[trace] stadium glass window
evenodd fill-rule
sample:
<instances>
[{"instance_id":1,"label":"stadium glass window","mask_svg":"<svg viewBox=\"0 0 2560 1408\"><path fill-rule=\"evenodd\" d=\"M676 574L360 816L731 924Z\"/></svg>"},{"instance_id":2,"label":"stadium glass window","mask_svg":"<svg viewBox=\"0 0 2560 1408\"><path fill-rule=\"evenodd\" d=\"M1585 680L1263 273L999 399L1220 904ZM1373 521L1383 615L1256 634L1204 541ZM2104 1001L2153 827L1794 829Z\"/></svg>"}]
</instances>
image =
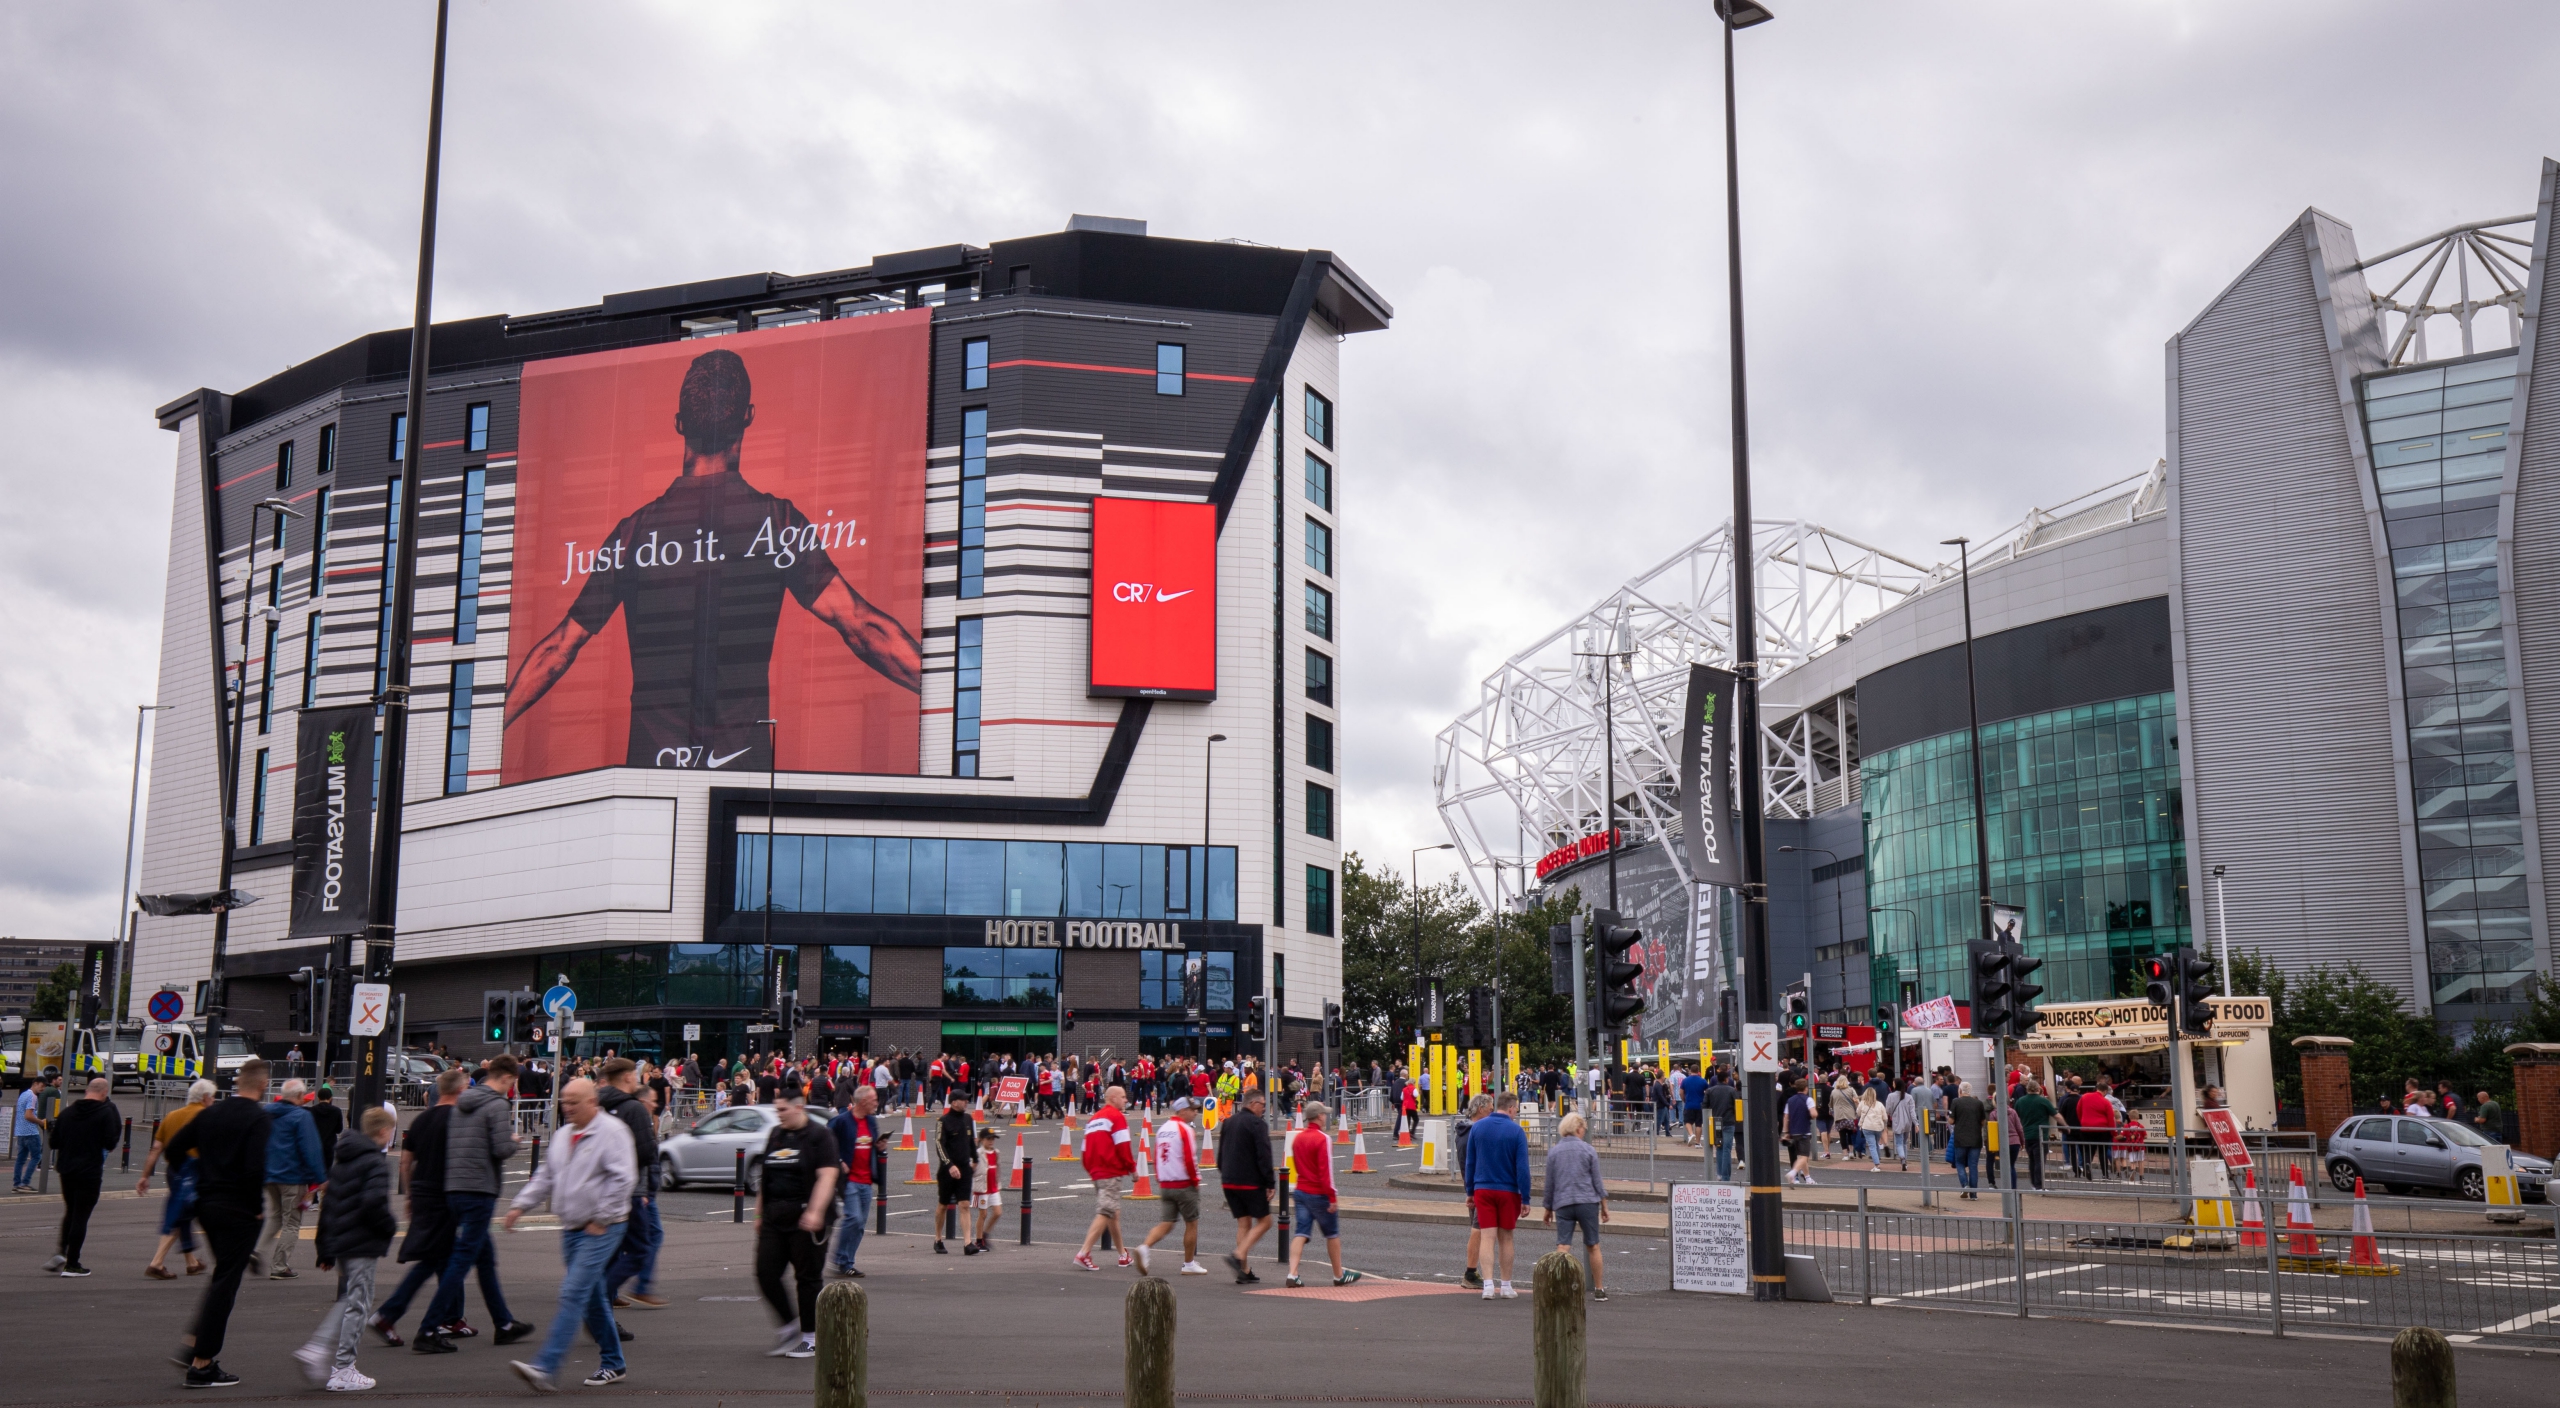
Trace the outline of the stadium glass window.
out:
<instances>
[{"instance_id":1,"label":"stadium glass window","mask_svg":"<svg viewBox=\"0 0 2560 1408\"><path fill-rule=\"evenodd\" d=\"M392 419L389 452L389 459L394 462L399 462L404 458L408 416L404 413L395 413Z\"/></svg>"},{"instance_id":2,"label":"stadium glass window","mask_svg":"<svg viewBox=\"0 0 2560 1408\"><path fill-rule=\"evenodd\" d=\"M1308 835L1324 839L1332 839L1335 833L1333 815L1334 794L1331 788L1309 781L1305 789L1305 828Z\"/></svg>"},{"instance_id":3,"label":"stadium glass window","mask_svg":"<svg viewBox=\"0 0 2560 1408\"><path fill-rule=\"evenodd\" d=\"M1334 932L1334 876L1331 870L1310 864L1305 870L1306 910L1306 930L1312 935L1331 936Z\"/></svg>"},{"instance_id":4,"label":"stadium glass window","mask_svg":"<svg viewBox=\"0 0 2560 1408\"><path fill-rule=\"evenodd\" d=\"M1307 438L1324 447L1331 448L1333 444L1333 403L1311 387L1305 390L1304 421L1304 432Z\"/></svg>"},{"instance_id":5,"label":"stadium glass window","mask_svg":"<svg viewBox=\"0 0 2560 1408\"><path fill-rule=\"evenodd\" d=\"M455 795L468 791L468 784L474 700L475 662L455 662L452 668L446 747L445 795Z\"/></svg>"},{"instance_id":6,"label":"stadium glass window","mask_svg":"<svg viewBox=\"0 0 2560 1408\"><path fill-rule=\"evenodd\" d=\"M984 596L985 504L988 412L984 407L963 409L961 456L960 543L958 595L965 600Z\"/></svg>"},{"instance_id":7,"label":"stadium glass window","mask_svg":"<svg viewBox=\"0 0 2560 1408\"><path fill-rule=\"evenodd\" d=\"M458 552L454 642L462 645L476 642L481 576L486 487L486 469L474 468L465 471Z\"/></svg>"},{"instance_id":8,"label":"stadium glass window","mask_svg":"<svg viewBox=\"0 0 2560 1408\"><path fill-rule=\"evenodd\" d=\"M1310 701L1330 706L1334 703L1333 680L1333 663L1330 657L1308 647L1305 651L1305 697Z\"/></svg>"},{"instance_id":9,"label":"stadium glass window","mask_svg":"<svg viewBox=\"0 0 2560 1408\"><path fill-rule=\"evenodd\" d=\"M960 841L937 838L811 837L783 835L772 838L773 901L779 912L1156 919L1235 919L1236 848L1126 843ZM742 913L760 910L764 902L767 841L759 832L735 836L733 909Z\"/></svg>"},{"instance_id":10,"label":"stadium glass window","mask_svg":"<svg viewBox=\"0 0 2560 1408\"><path fill-rule=\"evenodd\" d=\"M1334 726L1330 721L1309 714L1305 720L1305 750L1307 766L1329 772L1335 769Z\"/></svg>"},{"instance_id":11,"label":"stadium glass window","mask_svg":"<svg viewBox=\"0 0 2560 1408\"><path fill-rule=\"evenodd\" d=\"M1304 562L1309 569L1327 576L1333 575L1332 530L1327 526L1311 517L1304 522Z\"/></svg>"},{"instance_id":12,"label":"stadium glass window","mask_svg":"<svg viewBox=\"0 0 2560 1408\"><path fill-rule=\"evenodd\" d=\"M1332 640L1332 592L1313 583L1306 583L1304 587L1304 618L1306 631L1320 639Z\"/></svg>"},{"instance_id":13,"label":"stadium glass window","mask_svg":"<svg viewBox=\"0 0 2560 1408\"><path fill-rule=\"evenodd\" d=\"M1158 343L1156 347L1156 388L1159 395L1177 396L1184 395L1185 345L1176 343Z\"/></svg>"},{"instance_id":14,"label":"stadium glass window","mask_svg":"<svg viewBox=\"0 0 2560 1408\"><path fill-rule=\"evenodd\" d=\"M253 847L264 843L267 822L270 761L270 749L258 749L255 754L252 782L253 793L248 844Z\"/></svg>"},{"instance_id":15,"label":"stadium glass window","mask_svg":"<svg viewBox=\"0 0 2560 1408\"><path fill-rule=\"evenodd\" d=\"M276 466L275 488L280 490L290 487L293 479L295 450L295 442L288 440L279 445ZM279 520L278 528L280 532L282 515L276 515Z\"/></svg>"},{"instance_id":16,"label":"stadium glass window","mask_svg":"<svg viewBox=\"0 0 2560 1408\"><path fill-rule=\"evenodd\" d=\"M280 636L280 622L271 618L265 625L260 691L258 732L264 734L270 731L271 712L277 668L276 657Z\"/></svg>"},{"instance_id":17,"label":"stadium glass window","mask_svg":"<svg viewBox=\"0 0 2560 1408\"><path fill-rule=\"evenodd\" d=\"M979 777L983 643L983 619L966 617L958 622L955 656L954 727L953 736L953 777Z\"/></svg>"},{"instance_id":18,"label":"stadium glass window","mask_svg":"<svg viewBox=\"0 0 2560 1408\"><path fill-rule=\"evenodd\" d=\"M466 407L466 422L465 449L469 452L483 452L488 450L491 406L487 403L476 403Z\"/></svg>"},{"instance_id":19,"label":"stadium glass window","mask_svg":"<svg viewBox=\"0 0 2560 1408\"><path fill-rule=\"evenodd\" d=\"M828 945L823 950L819 1005L826 1007L867 1007L871 1005L871 948L866 945Z\"/></svg>"},{"instance_id":20,"label":"stadium glass window","mask_svg":"<svg viewBox=\"0 0 2560 1408\"><path fill-rule=\"evenodd\" d=\"M989 385L990 343L986 337L964 340L964 368L963 389L969 391L985 390Z\"/></svg>"},{"instance_id":21,"label":"stadium glass window","mask_svg":"<svg viewBox=\"0 0 2560 1408\"><path fill-rule=\"evenodd\" d=\"M1332 467L1328 462L1309 451L1304 457L1304 496L1310 503L1329 512L1333 509L1333 484Z\"/></svg>"},{"instance_id":22,"label":"stadium glass window","mask_svg":"<svg viewBox=\"0 0 2560 1408\"><path fill-rule=\"evenodd\" d=\"M319 428L314 472L319 475L327 475L333 471L336 448L337 426L332 424Z\"/></svg>"},{"instance_id":23,"label":"stadium glass window","mask_svg":"<svg viewBox=\"0 0 2560 1408\"><path fill-rule=\"evenodd\" d=\"M316 703L320 669L320 652L324 614L314 610L307 616L305 637L301 705L305 709L312 708Z\"/></svg>"}]
</instances>

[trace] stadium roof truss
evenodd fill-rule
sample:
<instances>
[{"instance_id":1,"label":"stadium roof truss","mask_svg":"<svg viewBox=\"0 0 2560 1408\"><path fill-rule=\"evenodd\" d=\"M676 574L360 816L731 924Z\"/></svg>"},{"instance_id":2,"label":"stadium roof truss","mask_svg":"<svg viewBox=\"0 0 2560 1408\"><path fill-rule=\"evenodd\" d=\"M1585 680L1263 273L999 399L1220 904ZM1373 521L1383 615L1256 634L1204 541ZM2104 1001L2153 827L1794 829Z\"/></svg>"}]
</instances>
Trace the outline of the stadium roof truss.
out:
<instances>
[{"instance_id":1,"label":"stadium roof truss","mask_svg":"<svg viewBox=\"0 0 2560 1408\"><path fill-rule=\"evenodd\" d=\"M2513 229L2531 226L2536 216L2528 214L2463 224L2394 248L2359 263L2358 272L2369 272L2410 255L2417 255L2387 288L2376 278L2369 278L2376 312L2386 319L2399 318L2386 361L2393 367L2428 361L2427 327L2437 316L2454 318L2463 356L2489 350L2474 333L2477 315L2493 307L2507 310L2505 347L2520 342L2521 309L2529 277L2532 248L2529 228L2520 236Z\"/></svg>"}]
</instances>

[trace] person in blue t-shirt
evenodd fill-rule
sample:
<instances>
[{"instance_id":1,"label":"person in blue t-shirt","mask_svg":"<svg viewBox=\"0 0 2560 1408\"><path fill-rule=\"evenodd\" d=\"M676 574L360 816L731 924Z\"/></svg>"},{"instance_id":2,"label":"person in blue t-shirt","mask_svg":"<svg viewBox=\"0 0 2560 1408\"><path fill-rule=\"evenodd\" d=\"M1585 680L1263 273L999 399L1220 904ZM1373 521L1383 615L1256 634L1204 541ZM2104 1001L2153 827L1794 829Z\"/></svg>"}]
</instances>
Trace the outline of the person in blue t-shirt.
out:
<instances>
[{"instance_id":1,"label":"person in blue t-shirt","mask_svg":"<svg viewBox=\"0 0 2560 1408\"><path fill-rule=\"evenodd\" d=\"M1809 1172L1815 1135L1815 1108L1801 1079L1790 1083L1790 1092L1784 1110L1785 1132L1793 1162L1788 1178L1791 1183L1810 1185L1815 1182Z\"/></svg>"},{"instance_id":2,"label":"person in blue t-shirt","mask_svg":"<svg viewBox=\"0 0 2560 1408\"><path fill-rule=\"evenodd\" d=\"M1708 1085L1702 1073L1693 1068L1686 1070L1679 1083L1682 1117L1687 1131L1682 1142L1694 1146L1700 1144L1703 1136L1705 1093Z\"/></svg>"}]
</instances>

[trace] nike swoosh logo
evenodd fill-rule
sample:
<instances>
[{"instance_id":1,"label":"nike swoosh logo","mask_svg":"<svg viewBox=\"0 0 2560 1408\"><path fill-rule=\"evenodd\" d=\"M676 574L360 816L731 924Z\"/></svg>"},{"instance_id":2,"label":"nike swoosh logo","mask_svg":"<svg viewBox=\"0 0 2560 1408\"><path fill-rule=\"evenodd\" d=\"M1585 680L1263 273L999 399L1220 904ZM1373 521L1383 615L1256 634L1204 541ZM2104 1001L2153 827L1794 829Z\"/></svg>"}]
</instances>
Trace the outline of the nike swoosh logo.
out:
<instances>
[{"instance_id":1,"label":"nike swoosh logo","mask_svg":"<svg viewBox=\"0 0 2560 1408\"><path fill-rule=\"evenodd\" d=\"M1186 589L1178 592L1159 592L1156 597L1157 602L1169 601L1190 594L1194 589Z\"/></svg>"},{"instance_id":2,"label":"nike swoosh logo","mask_svg":"<svg viewBox=\"0 0 2560 1408\"><path fill-rule=\"evenodd\" d=\"M751 750L751 747L737 750L727 755L710 754L707 761L707 767L715 769L720 767Z\"/></svg>"}]
</instances>

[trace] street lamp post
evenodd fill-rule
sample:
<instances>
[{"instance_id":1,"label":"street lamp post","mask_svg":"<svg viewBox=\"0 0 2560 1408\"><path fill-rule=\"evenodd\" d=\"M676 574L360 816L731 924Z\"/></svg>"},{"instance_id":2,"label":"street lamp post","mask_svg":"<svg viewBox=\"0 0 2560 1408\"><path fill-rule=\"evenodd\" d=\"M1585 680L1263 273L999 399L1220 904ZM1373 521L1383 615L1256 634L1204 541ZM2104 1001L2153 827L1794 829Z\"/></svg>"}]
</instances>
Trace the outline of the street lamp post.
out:
<instances>
[{"instance_id":1,"label":"street lamp post","mask_svg":"<svg viewBox=\"0 0 2560 1408\"><path fill-rule=\"evenodd\" d=\"M124 984L129 961L128 953L134 928L130 898L133 882L132 864L138 821L139 774L143 748L145 727L149 714L166 706L137 705L136 738L129 795L128 830L123 869L120 873L117 928L108 996L114 1007L109 1029L111 1034L118 1029L125 1015Z\"/></svg>"},{"instance_id":2,"label":"street lamp post","mask_svg":"<svg viewBox=\"0 0 2560 1408\"><path fill-rule=\"evenodd\" d=\"M1412 939L1416 988L1416 1027L1418 1031L1429 1026L1428 996L1429 981L1425 974L1421 938L1421 888L1418 876L1418 857L1423 852L1454 849L1454 843L1441 843L1437 845L1412 848L1409 854L1408 880L1412 891Z\"/></svg>"},{"instance_id":3,"label":"street lamp post","mask_svg":"<svg viewBox=\"0 0 2560 1408\"><path fill-rule=\"evenodd\" d=\"M204 1016L208 1043L218 1057L227 1009L227 947L230 895L238 836L238 802L240 762L244 754L252 622L260 613L255 604L256 582L255 564L261 511L277 517L303 517L280 497L272 495L251 504L242 585L242 615L239 659L230 690L231 703L224 785L224 833L218 885L221 897L216 911ZM230 1081L216 1060L212 1072L215 1081L227 1089Z\"/></svg>"},{"instance_id":4,"label":"street lamp post","mask_svg":"<svg viewBox=\"0 0 2560 1408\"><path fill-rule=\"evenodd\" d=\"M1996 937L1992 922L1992 900L1988 873L1987 800L1981 747L1974 635L1970 609L1969 538L1960 535L1941 543L1959 547L1961 604L1967 678L1968 728L1977 878L1977 927L1981 938L1988 941ZM2001 1131L2008 1128L2009 1099L2005 1071L2005 1037L1995 1036L1987 1042L1991 1067L1992 1097ZM2003 1196L2004 1205L2015 1197L2015 1186L2007 1186ZM1995 1162L1991 1173L1997 1183L1998 1166Z\"/></svg>"},{"instance_id":5,"label":"street lamp post","mask_svg":"<svg viewBox=\"0 0 2560 1408\"><path fill-rule=\"evenodd\" d=\"M773 895L778 789L778 719L766 718L754 721L768 730L768 803L765 821L767 844L765 848L761 941L766 965L775 963L772 941ZM779 1025L785 1015L777 999L774 1012L777 1046L789 1041L789 1033L782 1031Z\"/></svg>"},{"instance_id":6,"label":"street lamp post","mask_svg":"<svg viewBox=\"0 0 2560 1408\"><path fill-rule=\"evenodd\" d=\"M1904 906L1868 906L1868 912L1871 917L1868 926L1871 937L1874 931L1873 915L1882 912L1900 912L1912 917L1916 924L1920 917L1916 911ZM1892 1074L1898 1084L1901 1074L1899 1058L1903 1042L1903 1032L1897 1029L1892 1035ZM1908 998L1897 988L1892 1008L1894 1021L1900 1024L1909 1005ZM1870 954L1871 972L1874 957L1872 941ZM1897 964L1896 975L1899 983L1899 970Z\"/></svg>"},{"instance_id":7,"label":"street lamp post","mask_svg":"<svg viewBox=\"0 0 2560 1408\"><path fill-rule=\"evenodd\" d=\"M1842 973L1844 1006L1846 1006L1845 957L1838 952L1845 941L1845 887L1840 876L1834 876L1835 886L1839 887L1835 909L1835 932L1834 961L1840 964ZM1826 855L1834 865L1840 858L1836 852L1823 848L1786 845L1777 848L1780 853L1816 853ZM1806 1057L1808 1066L1812 1064L1814 1038L1809 1027L1806 1042ZM1812 1002L1814 995L1809 986L1807 995L1808 1005Z\"/></svg>"},{"instance_id":8,"label":"street lamp post","mask_svg":"<svg viewBox=\"0 0 2560 1408\"><path fill-rule=\"evenodd\" d=\"M1755 583L1751 501L1734 68L1734 30L1769 21L1772 12L1754 0L1714 0L1723 27L1724 97L1731 382L1733 623L1738 753L1746 1021L1772 1022L1774 1004L1769 954ZM1746 1162L1750 1192L1747 1213L1752 1290L1755 1300L1782 1300L1785 1288L1784 1234L1778 1160L1775 1079L1770 1071L1746 1073Z\"/></svg>"}]
</instances>

